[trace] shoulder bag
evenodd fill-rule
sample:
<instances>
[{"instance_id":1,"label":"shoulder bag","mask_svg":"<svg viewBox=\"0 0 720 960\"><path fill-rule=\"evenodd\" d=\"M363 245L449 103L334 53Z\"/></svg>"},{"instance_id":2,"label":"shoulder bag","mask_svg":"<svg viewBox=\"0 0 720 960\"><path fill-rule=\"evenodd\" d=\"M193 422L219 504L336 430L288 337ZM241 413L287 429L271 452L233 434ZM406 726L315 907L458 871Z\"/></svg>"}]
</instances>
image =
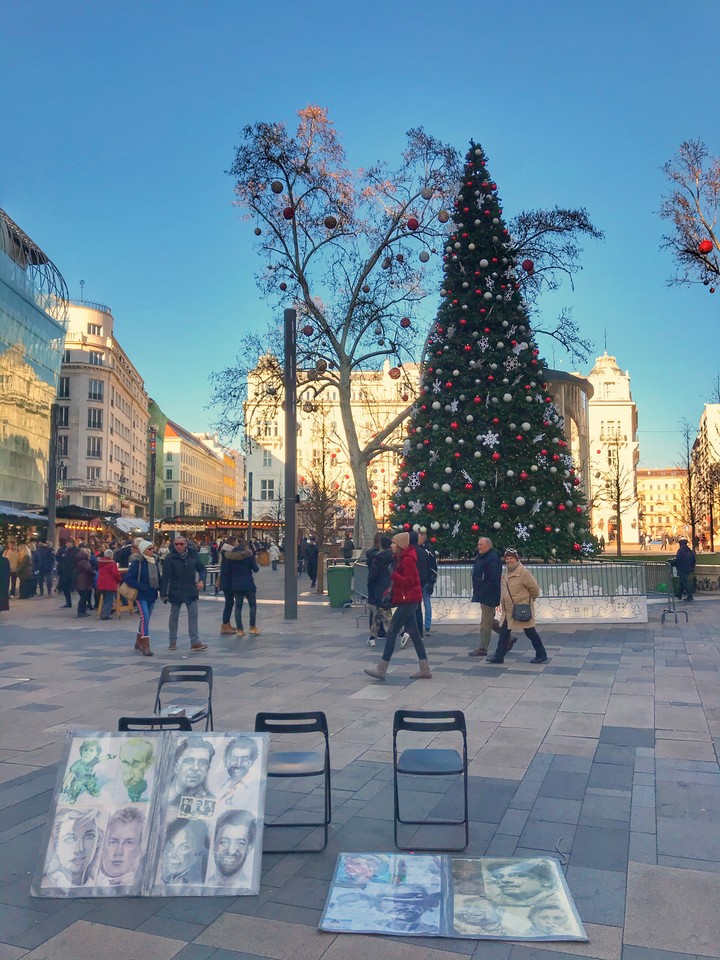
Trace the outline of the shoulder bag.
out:
<instances>
[{"instance_id":1,"label":"shoulder bag","mask_svg":"<svg viewBox=\"0 0 720 960\"><path fill-rule=\"evenodd\" d=\"M506 578L506 585L513 604L512 611L512 619L518 622L526 622L532 620L532 609L531 604L525 603L516 603L511 593L508 580Z\"/></svg>"}]
</instances>

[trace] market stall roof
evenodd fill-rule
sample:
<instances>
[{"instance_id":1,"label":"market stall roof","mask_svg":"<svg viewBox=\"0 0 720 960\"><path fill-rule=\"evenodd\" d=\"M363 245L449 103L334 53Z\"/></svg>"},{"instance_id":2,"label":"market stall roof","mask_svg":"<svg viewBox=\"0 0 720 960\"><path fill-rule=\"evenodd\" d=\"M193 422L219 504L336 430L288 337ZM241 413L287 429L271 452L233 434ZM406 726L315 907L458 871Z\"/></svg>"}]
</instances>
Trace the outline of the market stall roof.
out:
<instances>
[{"instance_id":1,"label":"market stall roof","mask_svg":"<svg viewBox=\"0 0 720 960\"><path fill-rule=\"evenodd\" d=\"M114 524L119 515L117 514L104 515L102 512L71 504L57 507L56 516L57 520L98 520L105 523ZM47 509L43 509L41 512L45 517L47 514Z\"/></svg>"},{"instance_id":2,"label":"market stall roof","mask_svg":"<svg viewBox=\"0 0 720 960\"><path fill-rule=\"evenodd\" d=\"M4 505L0 503L0 516L12 519L25 519L32 520L36 522L44 522L44 518L36 513L31 513L27 511L20 510L9 505Z\"/></svg>"},{"instance_id":3,"label":"market stall roof","mask_svg":"<svg viewBox=\"0 0 720 960\"><path fill-rule=\"evenodd\" d=\"M118 517L111 521L116 528L125 533L130 533L134 531L144 532L148 532L148 522L140 518Z\"/></svg>"}]
</instances>

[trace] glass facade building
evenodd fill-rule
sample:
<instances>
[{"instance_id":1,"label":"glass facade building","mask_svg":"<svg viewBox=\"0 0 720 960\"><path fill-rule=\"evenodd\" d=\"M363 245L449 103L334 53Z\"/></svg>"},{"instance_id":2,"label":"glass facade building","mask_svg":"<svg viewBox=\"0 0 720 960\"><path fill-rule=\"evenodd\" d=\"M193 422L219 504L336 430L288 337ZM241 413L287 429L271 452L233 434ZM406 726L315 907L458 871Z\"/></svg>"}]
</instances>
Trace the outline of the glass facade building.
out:
<instances>
[{"instance_id":1,"label":"glass facade building","mask_svg":"<svg viewBox=\"0 0 720 960\"><path fill-rule=\"evenodd\" d=\"M58 270L30 238L0 208L0 501L19 507L37 507L45 505L50 437L50 408L56 397L66 327L67 307L67 288Z\"/></svg>"}]
</instances>

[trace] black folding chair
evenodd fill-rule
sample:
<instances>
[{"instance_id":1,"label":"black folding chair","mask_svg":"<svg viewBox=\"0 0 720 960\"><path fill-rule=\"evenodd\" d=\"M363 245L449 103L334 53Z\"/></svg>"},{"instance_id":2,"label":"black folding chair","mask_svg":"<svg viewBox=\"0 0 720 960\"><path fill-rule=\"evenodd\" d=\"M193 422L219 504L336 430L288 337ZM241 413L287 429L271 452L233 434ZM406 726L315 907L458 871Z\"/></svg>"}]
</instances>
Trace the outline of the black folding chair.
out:
<instances>
[{"instance_id":1,"label":"black folding chair","mask_svg":"<svg viewBox=\"0 0 720 960\"><path fill-rule=\"evenodd\" d=\"M274 823L265 822L265 828L287 829L309 827L322 827L324 832L322 847L308 850L289 849L267 851L272 853L319 852L325 849L328 839L328 825L331 821L331 777L328 728L325 714L321 712L271 713L260 712L256 716L255 731L273 734L288 734L321 733L324 738L324 751L269 751L267 774L269 778L286 777L290 778L323 776L325 791L324 816L322 821Z\"/></svg>"},{"instance_id":2,"label":"black folding chair","mask_svg":"<svg viewBox=\"0 0 720 960\"><path fill-rule=\"evenodd\" d=\"M155 716L151 717L120 717L118 723L118 732L148 732L170 730L192 732L192 725L190 719L186 716L172 717Z\"/></svg>"},{"instance_id":3,"label":"black folding chair","mask_svg":"<svg viewBox=\"0 0 720 960\"><path fill-rule=\"evenodd\" d=\"M394 814L394 838L397 848L405 850L435 850L444 852L465 850L469 841L468 784L467 735L463 711L423 711L397 710L394 715L393 740ZM463 819L429 819L419 820L403 819L400 814L398 774L413 776L463 776L464 814ZM415 826L434 825L450 826L464 825L465 843L459 847L422 847L414 843L409 846L402 846L398 840L398 823ZM399 732L444 733L458 731L462 738L462 756L457 750L440 748L404 749L398 758L397 740Z\"/></svg>"},{"instance_id":4,"label":"black folding chair","mask_svg":"<svg viewBox=\"0 0 720 960\"><path fill-rule=\"evenodd\" d=\"M189 666L163 666L158 685L154 709L155 716L174 718L185 717L195 724L205 720L205 730L214 730L212 702L213 671L211 666L193 665ZM207 684L207 700L198 697L193 690L182 702L161 705L161 689L168 684L188 684L192 685Z\"/></svg>"}]
</instances>

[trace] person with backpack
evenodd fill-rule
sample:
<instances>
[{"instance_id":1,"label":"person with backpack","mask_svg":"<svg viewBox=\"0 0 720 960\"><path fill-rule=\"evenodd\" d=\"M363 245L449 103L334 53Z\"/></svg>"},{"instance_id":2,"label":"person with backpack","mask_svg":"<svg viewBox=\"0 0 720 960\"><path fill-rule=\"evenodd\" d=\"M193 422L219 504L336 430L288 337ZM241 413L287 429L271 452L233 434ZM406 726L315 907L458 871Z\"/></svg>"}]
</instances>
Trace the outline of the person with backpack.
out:
<instances>
[{"instance_id":1,"label":"person with backpack","mask_svg":"<svg viewBox=\"0 0 720 960\"><path fill-rule=\"evenodd\" d=\"M393 555L391 547L392 542L390 537L383 535L378 535L378 549L372 548L367 552L368 564L368 604L370 608L370 633L367 642L368 646L374 647L379 636L386 637L391 623L392 614L390 590L391 584L390 574L393 561Z\"/></svg>"}]
</instances>

